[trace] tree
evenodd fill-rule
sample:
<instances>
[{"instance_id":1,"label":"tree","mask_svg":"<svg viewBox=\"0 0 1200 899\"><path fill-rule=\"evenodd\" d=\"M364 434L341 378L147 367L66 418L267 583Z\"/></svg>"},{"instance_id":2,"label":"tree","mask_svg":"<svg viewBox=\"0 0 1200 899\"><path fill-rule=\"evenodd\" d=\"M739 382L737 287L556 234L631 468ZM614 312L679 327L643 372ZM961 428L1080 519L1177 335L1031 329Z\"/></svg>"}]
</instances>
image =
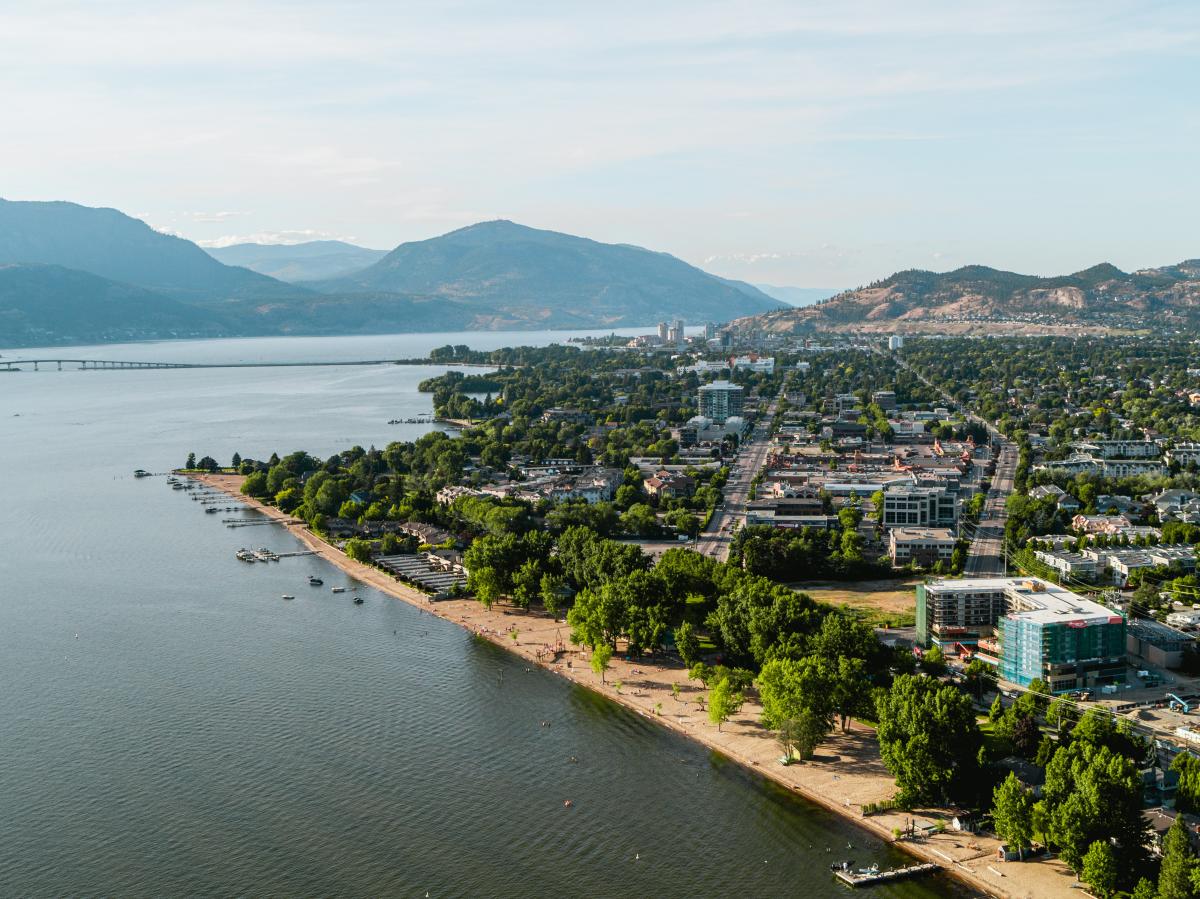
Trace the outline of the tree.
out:
<instances>
[{"instance_id":1,"label":"tree","mask_svg":"<svg viewBox=\"0 0 1200 899\"><path fill-rule=\"evenodd\" d=\"M795 719L791 719L793 745L801 760L807 761L813 757L815 750L826 737L829 731L825 721L813 709L802 709Z\"/></svg>"},{"instance_id":2,"label":"tree","mask_svg":"<svg viewBox=\"0 0 1200 899\"><path fill-rule=\"evenodd\" d=\"M248 475L243 482L241 488L241 492L247 496L256 497L265 497L268 492L267 473L259 471Z\"/></svg>"},{"instance_id":3,"label":"tree","mask_svg":"<svg viewBox=\"0 0 1200 899\"><path fill-rule=\"evenodd\" d=\"M929 802L942 802L963 791L971 784L978 765L978 752L982 742L971 701L963 692L926 677L904 675L896 679L890 690L877 697L878 737L883 761L896 780L899 789L898 800L904 807Z\"/></svg>"},{"instance_id":4,"label":"tree","mask_svg":"<svg viewBox=\"0 0 1200 899\"><path fill-rule=\"evenodd\" d=\"M344 549L347 556L357 561L364 563L370 563L372 554L372 547L369 541L358 538L352 538L346 542Z\"/></svg>"},{"instance_id":5,"label":"tree","mask_svg":"<svg viewBox=\"0 0 1200 899\"><path fill-rule=\"evenodd\" d=\"M188 454L185 466L185 470L194 470L196 463L196 456L194 452Z\"/></svg>"},{"instance_id":6,"label":"tree","mask_svg":"<svg viewBox=\"0 0 1200 899\"><path fill-rule=\"evenodd\" d=\"M924 671L935 677L945 673L946 669L946 665L944 653L940 646L935 645L925 652L921 660L921 666Z\"/></svg>"},{"instance_id":7,"label":"tree","mask_svg":"<svg viewBox=\"0 0 1200 899\"><path fill-rule=\"evenodd\" d=\"M993 816L996 834L1012 848L1017 849L1019 857L1023 859L1023 851L1031 846L1033 834L1033 813L1034 799L1032 793L1023 786L1014 773L1010 772L1008 776L993 792Z\"/></svg>"},{"instance_id":8,"label":"tree","mask_svg":"<svg viewBox=\"0 0 1200 899\"><path fill-rule=\"evenodd\" d=\"M686 667L690 668L699 660L700 648L699 640L691 623L684 621L675 630L675 644L681 659Z\"/></svg>"},{"instance_id":9,"label":"tree","mask_svg":"<svg viewBox=\"0 0 1200 899\"><path fill-rule=\"evenodd\" d=\"M997 692L989 711L989 719L993 724L1000 720L1003 715L1005 710L1003 704L1001 694Z\"/></svg>"},{"instance_id":10,"label":"tree","mask_svg":"<svg viewBox=\"0 0 1200 899\"><path fill-rule=\"evenodd\" d=\"M1158 895L1155 885L1149 878L1143 877L1138 882L1131 894L1130 899L1157 899Z\"/></svg>"},{"instance_id":11,"label":"tree","mask_svg":"<svg viewBox=\"0 0 1200 899\"><path fill-rule=\"evenodd\" d=\"M1158 883L1158 899L1192 899L1197 892L1193 879L1196 869L1196 860L1192 851L1186 827L1181 814L1176 819L1164 837L1160 873Z\"/></svg>"},{"instance_id":12,"label":"tree","mask_svg":"<svg viewBox=\"0 0 1200 899\"><path fill-rule=\"evenodd\" d=\"M1180 752L1170 764L1170 770L1178 773L1179 779L1176 796L1176 809L1181 812L1194 813L1200 809L1200 759L1187 752Z\"/></svg>"},{"instance_id":13,"label":"tree","mask_svg":"<svg viewBox=\"0 0 1200 899\"><path fill-rule=\"evenodd\" d=\"M729 677L723 677L711 690L709 701L708 716L711 722L717 724L719 732L723 723L741 708L744 698L741 691L735 690Z\"/></svg>"},{"instance_id":14,"label":"tree","mask_svg":"<svg viewBox=\"0 0 1200 899\"><path fill-rule=\"evenodd\" d=\"M239 453L235 451L233 454L231 461L231 468L235 470L239 470L242 462L242 458Z\"/></svg>"},{"instance_id":15,"label":"tree","mask_svg":"<svg viewBox=\"0 0 1200 899\"><path fill-rule=\"evenodd\" d=\"M1117 864L1111 844L1103 840L1098 840L1093 842L1083 857L1081 879L1090 886L1094 894L1103 899L1107 899L1114 892L1118 879Z\"/></svg>"},{"instance_id":16,"label":"tree","mask_svg":"<svg viewBox=\"0 0 1200 899\"><path fill-rule=\"evenodd\" d=\"M600 676L602 683L605 682L605 673L608 668L613 652L612 648L608 644L600 643L595 646L592 653L590 664L593 671Z\"/></svg>"},{"instance_id":17,"label":"tree","mask_svg":"<svg viewBox=\"0 0 1200 899\"><path fill-rule=\"evenodd\" d=\"M981 700L986 691L994 688L996 677L994 669L980 659L975 658L964 668L964 675L977 700Z\"/></svg>"},{"instance_id":18,"label":"tree","mask_svg":"<svg viewBox=\"0 0 1200 899\"><path fill-rule=\"evenodd\" d=\"M473 592L479 602L487 609L502 596L502 580L496 569L490 566L483 566L469 569L467 589Z\"/></svg>"},{"instance_id":19,"label":"tree","mask_svg":"<svg viewBox=\"0 0 1200 899\"><path fill-rule=\"evenodd\" d=\"M1092 843L1099 840L1113 843L1119 860L1119 870L1131 874L1144 862L1147 825L1142 815L1142 786L1137 764L1107 746L1080 739L1058 749L1046 770L1043 798L1048 814L1048 837L1059 849L1061 858L1077 872L1081 873L1083 857Z\"/></svg>"}]
</instances>

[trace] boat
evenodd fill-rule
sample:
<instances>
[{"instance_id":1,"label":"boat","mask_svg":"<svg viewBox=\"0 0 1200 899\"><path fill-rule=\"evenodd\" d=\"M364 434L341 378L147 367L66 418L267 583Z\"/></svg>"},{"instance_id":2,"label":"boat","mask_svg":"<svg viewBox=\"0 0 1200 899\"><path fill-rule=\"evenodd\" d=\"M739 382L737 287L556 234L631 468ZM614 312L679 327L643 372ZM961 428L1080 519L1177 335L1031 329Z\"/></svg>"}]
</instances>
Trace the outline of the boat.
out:
<instances>
[{"instance_id":1,"label":"boat","mask_svg":"<svg viewBox=\"0 0 1200 899\"><path fill-rule=\"evenodd\" d=\"M217 508L213 507L209 507L205 509L206 514L214 514L220 511L222 511Z\"/></svg>"},{"instance_id":2,"label":"boat","mask_svg":"<svg viewBox=\"0 0 1200 899\"><path fill-rule=\"evenodd\" d=\"M330 589L332 593L345 593L345 587L334 587Z\"/></svg>"},{"instance_id":3,"label":"boat","mask_svg":"<svg viewBox=\"0 0 1200 899\"><path fill-rule=\"evenodd\" d=\"M291 600L295 599L295 596L290 594L283 594L281 599L287 600Z\"/></svg>"},{"instance_id":4,"label":"boat","mask_svg":"<svg viewBox=\"0 0 1200 899\"><path fill-rule=\"evenodd\" d=\"M134 478L143 478L151 476L151 473L145 470L141 469L137 469L134 473Z\"/></svg>"},{"instance_id":5,"label":"boat","mask_svg":"<svg viewBox=\"0 0 1200 899\"><path fill-rule=\"evenodd\" d=\"M364 600L360 597L356 596L353 601L355 605L360 605L364 603Z\"/></svg>"},{"instance_id":6,"label":"boat","mask_svg":"<svg viewBox=\"0 0 1200 899\"><path fill-rule=\"evenodd\" d=\"M323 580L319 578L314 576L309 576L309 582L310 586L319 586L323 585Z\"/></svg>"}]
</instances>

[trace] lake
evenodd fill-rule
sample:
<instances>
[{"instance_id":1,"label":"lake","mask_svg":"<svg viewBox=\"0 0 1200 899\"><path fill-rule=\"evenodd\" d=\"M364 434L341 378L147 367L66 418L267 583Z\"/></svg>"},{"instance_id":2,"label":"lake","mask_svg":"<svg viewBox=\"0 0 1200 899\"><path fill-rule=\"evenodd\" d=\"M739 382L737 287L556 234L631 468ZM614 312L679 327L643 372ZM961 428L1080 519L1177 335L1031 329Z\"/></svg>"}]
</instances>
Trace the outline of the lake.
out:
<instances>
[{"instance_id":1,"label":"lake","mask_svg":"<svg viewBox=\"0 0 1200 899\"><path fill-rule=\"evenodd\" d=\"M417 382L444 369L435 366L29 372L0 375L0 463L5 489L0 511L0 808L0 895L352 895L525 897L846 896L827 871L833 859L890 865L904 857L834 815L805 803L709 751L430 615L368 589L361 607L329 587L353 584L346 575L310 557L249 566L233 558L242 545L290 551L299 544L275 527L229 528L160 478L133 479L135 467L160 472L183 464L188 453L261 458L302 448L318 454L418 437L431 426L386 423L432 411ZM564 340L564 332L459 334L241 340L5 351L1 355L195 362L417 357L446 342L486 348ZM931 897L957 891L941 878L874 889L876 897ZM306 585L309 573L324 578L323 589Z\"/></svg>"}]
</instances>

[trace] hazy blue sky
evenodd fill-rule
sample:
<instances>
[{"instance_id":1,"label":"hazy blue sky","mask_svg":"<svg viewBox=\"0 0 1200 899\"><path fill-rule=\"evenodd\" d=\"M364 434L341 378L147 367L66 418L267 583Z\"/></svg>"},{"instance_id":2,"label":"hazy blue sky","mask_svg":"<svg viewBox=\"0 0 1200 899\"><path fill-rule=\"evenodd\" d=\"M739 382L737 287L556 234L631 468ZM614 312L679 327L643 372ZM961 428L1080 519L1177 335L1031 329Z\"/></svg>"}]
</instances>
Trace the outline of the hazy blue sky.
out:
<instances>
[{"instance_id":1,"label":"hazy blue sky","mask_svg":"<svg viewBox=\"0 0 1200 899\"><path fill-rule=\"evenodd\" d=\"M492 217L664 250L718 273L756 281L805 286L853 286L907 267L944 269L974 261L1043 275L1077 269L1105 259L1130 269L1200 256L1200 2L809 3L563 2L308 3L0 2L0 194L15 199L63 199L118 208L200 241L288 240L335 235L382 249Z\"/></svg>"}]
</instances>

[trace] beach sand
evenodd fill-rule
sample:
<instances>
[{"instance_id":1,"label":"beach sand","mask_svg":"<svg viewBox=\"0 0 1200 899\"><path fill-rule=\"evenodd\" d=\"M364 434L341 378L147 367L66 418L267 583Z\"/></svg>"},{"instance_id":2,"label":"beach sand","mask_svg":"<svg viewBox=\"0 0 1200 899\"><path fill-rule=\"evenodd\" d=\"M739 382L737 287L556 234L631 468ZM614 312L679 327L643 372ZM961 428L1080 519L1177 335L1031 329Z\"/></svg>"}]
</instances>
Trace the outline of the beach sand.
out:
<instances>
[{"instance_id":1,"label":"beach sand","mask_svg":"<svg viewBox=\"0 0 1200 899\"><path fill-rule=\"evenodd\" d=\"M658 723L701 743L763 776L891 841L893 829L915 821L918 828L946 815L894 812L862 817L862 805L887 800L895 793L894 782L884 767L872 728L854 721L848 734L836 730L818 749L812 761L783 766L778 761L782 751L773 733L759 724L760 706L750 701L718 730L695 700L708 692L681 667L644 659L627 661L615 654L603 681L590 669L588 652L569 643L569 626L543 613L529 612L497 604L489 610L473 599L434 601L375 567L356 562L312 533L300 522L239 492L243 477L235 474L189 475L196 481L222 491L266 515L285 522L289 532L328 562L372 587L465 628L530 661L597 692ZM945 833L898 843L899 848L924 861L933 862L976 889L999 897L1050 899L1078 898L1074 875L1062 861L997 862L997 839L949 830ZM552 650L560 643L566 649L552 661ZM672 684L679 684L680 699L673 698Z\"/></svg>"}]
</instances>

